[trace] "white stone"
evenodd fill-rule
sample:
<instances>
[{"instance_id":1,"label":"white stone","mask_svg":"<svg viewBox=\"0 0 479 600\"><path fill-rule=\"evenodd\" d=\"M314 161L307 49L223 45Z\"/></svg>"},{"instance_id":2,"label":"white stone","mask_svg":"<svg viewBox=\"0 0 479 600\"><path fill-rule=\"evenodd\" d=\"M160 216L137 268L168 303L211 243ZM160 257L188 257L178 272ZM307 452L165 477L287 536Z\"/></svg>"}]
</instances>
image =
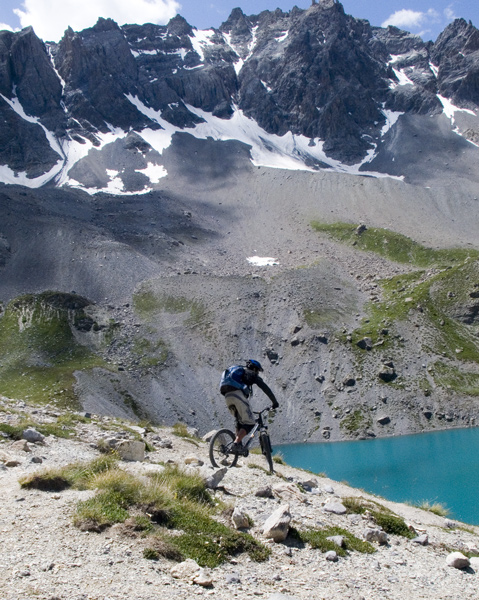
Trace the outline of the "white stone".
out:
<instances>
[{"instance_id":1,"label":"white stone","mask_svg":"<svg viewBox=\"0 0 479 600\"><path fill-rule=\"evenodd\" d=\"M340 515L345 514L347 511L346 507L340 502L331 502L327 504L326 504L323 509L326 512L328 512Z\"/></svg>"},{"instance_id":2,"label":"white stone","mask_svg":"<svg viewBox=\"0 0 479 600\"><path fill-rule=\"evenodd\" d=\"M170 572L173 577L177 579L192 581L196 576L200 574L201 570L200 566L192 559L188 559L170 568Z\"/></svg>"},{"instance_id":3,"label":"white stone","mask_svg":"<svg viewBox=\"0 0 479 600\"><path fill-rule=\"evenodd\" d=\"M264 524L263 530L263 534L267 539L271 539L275 542L281 542L285 540L288 534L291 517L290 509L289 505L282 505L275 512L271 514Z\"/></svg>"},{"instance_id":4,"label":"white stone","mask_svg":"<svg viewBox=\"0 0 479 600\"><path fill-rule=\"evenodd\" d=\"M470 566L470 559L464 555L460 552L452 552L447 556L446 560L446 564L451 567L457 568L458 569L462 569L466 568Z\"/></svg>"},{"instance_id":5,"label":"white stone","mask_svg":"<svg viewBox=\"0 0 479 600\"><path fill-rule=\"evenodd\" d=\"M236 529L243 529L249 527L249 521L246 513L242 509L235 507L231 518L233 525Z\"/></svg>"}]
</instances>

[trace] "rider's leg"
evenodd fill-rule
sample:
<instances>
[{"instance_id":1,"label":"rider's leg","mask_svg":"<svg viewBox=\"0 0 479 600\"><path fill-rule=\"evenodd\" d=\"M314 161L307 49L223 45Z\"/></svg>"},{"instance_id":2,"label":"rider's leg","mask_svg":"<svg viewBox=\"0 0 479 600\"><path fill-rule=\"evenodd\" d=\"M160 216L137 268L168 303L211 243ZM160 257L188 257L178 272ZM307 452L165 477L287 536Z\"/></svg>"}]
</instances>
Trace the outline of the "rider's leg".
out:
<instances>
[{"instance_id":1,"label":"rider's leg","mask_svg":"<svg viewBox=\"0 0 479 600\"><path fill-rule=\"evenodd\" d=\"M236 443L241 443L244 438L247 434L247 431L243 428L238 428L236 432L236 437L234 441Z\"/></svg>"}]
</instances>

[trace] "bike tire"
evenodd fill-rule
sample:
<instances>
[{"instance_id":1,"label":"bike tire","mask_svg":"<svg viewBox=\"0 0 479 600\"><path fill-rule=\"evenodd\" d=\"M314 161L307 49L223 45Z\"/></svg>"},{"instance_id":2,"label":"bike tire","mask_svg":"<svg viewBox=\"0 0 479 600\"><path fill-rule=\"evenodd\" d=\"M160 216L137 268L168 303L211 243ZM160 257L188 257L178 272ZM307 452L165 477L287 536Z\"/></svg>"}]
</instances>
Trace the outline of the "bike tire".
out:
<instances>
[{"instance_id":1,"label":"bike tire","mask_svg":"<svg viewBox=\"0 0 479 600\"><path fill-rule=\"evenodd\" d=\"M264 432L260 434L260 444L262 452L266 459L268 463L269 469L271 473L274 473L274 466L272 456L272 450L270 438L267 433Z\"/></svg>"},{"instance_id":2,"label":"bike tire","mask_svg":"<svg viewBox=\"0 0 479 600\"><path fill-rule=\"evenodd\" d=\"M221 429L216 432L210 441L209 454L210 460L213 467L220 468L225 467L230 468L235 466L238 460L238 454L231 454L226 451L226 448L234 442L235 436L229 429Z\"/></svg>"}]
</instances>

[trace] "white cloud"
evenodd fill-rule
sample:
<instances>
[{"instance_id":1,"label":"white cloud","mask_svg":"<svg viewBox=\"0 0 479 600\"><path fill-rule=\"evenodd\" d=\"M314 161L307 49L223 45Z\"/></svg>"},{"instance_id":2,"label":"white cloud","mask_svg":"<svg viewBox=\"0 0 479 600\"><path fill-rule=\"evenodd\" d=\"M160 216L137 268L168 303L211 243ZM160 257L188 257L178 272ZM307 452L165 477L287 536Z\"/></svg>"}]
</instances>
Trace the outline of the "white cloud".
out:
<instances>
[{"instance_id":1,"label":"white cloud","mask_svg":"<svg viewBox=\"0 0 479 600\"><path fill-rule=\"evenodd\" d=\"M6 30L11 31L13 31L12 27L10 25L3 23L0 22L0 31Z\"/></svg>"},{"instance_id":2,"label":"white cloud","mask_svg":"<svg viewBox=\"0 0 479 600\"><path fill-rule=\"evenodd\" d=\"M448 21L452 21L456 19L457 17L453 9L453 5L452 4L445 8L444 10L444 14L446 18Z\"/></svg>"},{"instance_id":3,"label":"white cloud","mask_svg":"<svg viewBox=\"0 0 479 600\"><path fill-rule=\"evenodd\" d=\"M435 9L430 9L425 12L416 11L408 9L402 9L394 13L382 23L382 27L387 27L389 24L401 28L414 28L419 27L429 22L438 22L439 18L439 14Z\"/></svg>"},{"instance_id":4,"label":"white cloud","mask_svg":"<svg viewBox=\"0 0 479 600\"><path fill-rule=\"evenodd\" d=\"M39 0L24 0L22 9L14 9L15 14L20 18L21 27L32 26L39 37L46 41L58 41L62 36L66 28L70 26L76 31L93 26L99 17L111 18L121 25L128 23L147 23L164 24L171 18L176 15L181 6L177 0Z\"/></svg>"}]
</instances>

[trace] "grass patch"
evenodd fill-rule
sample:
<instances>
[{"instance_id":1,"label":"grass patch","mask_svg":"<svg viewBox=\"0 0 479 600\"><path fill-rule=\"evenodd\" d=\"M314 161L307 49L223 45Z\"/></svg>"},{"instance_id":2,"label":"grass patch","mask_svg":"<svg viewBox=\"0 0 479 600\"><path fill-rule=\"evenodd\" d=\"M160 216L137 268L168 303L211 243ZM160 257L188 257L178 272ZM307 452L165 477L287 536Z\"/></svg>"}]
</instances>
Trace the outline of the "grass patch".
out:
<instances>
[{"instance_id":1,"label":"grass patch","mask_svg":"<svg viewBox=\"0 0 479 600\"><path fill-rule=\"evenodd\" d=\"M156 560L163 557L173 560L191 558L197 561L200 566L215 567L235 555L245 552L255 561L265 561L270 555L270 550L251 536L228 527L214 518L218 510L200 475L188 475L175 466L167 466L162 472L139 478L118 468L117 462L110 456L103 456L89 463L69 465L61 469L46 471L41 474L30 476L21 481L22 487L32 487L39 489L74 487L78 489L95 489L97 493L92 498L78 503L74 517L74 524L83 530L99 532L116 523L125 523L124 527L127 532L141 531L147 543L144 553L145 558ZM56 483L59 477L62 484Z\"/></svg>"},{"instance_id":2,"label":"grass patch","mask_svg":"<svg viewBox=\"0 0 479 600\"><path fill-rule=\"evenodd\" d=\"M10 397L18 397L27 399L31 402L41 404L52 402L62 407L80 409L74 390L75 380L73 374L76 370L82 370L106 365L101 358L77 342L72 331L75 314L82 311L88 303L85 299L75 295L52 292L47 292L37 295L26 295L9 302L0 321L0 394Z\"/></svg>"},{"instance_id":3,"label":"grass patch","mask_svg":"<svg viewBox=\"0 0 479 600\"><path fill-rule=\"evenodd\" d=\"M325 552L333 550L340 556L346 556L348 552L354 551L362 553L370 554L376 551L373 545L368 542L361 540L343 528L337 527L329 527L325 529L308 529L303 531L299 531L294 529L290 530L290 535L303 543L307 543L313 548ZM343 537L343 546L339 547L336 543L326 538L335 536L339 536Z\"/></svg>"},{"instance_id":4,"label":"grass patch","mask_svg":"<svg viewBox=\"0 0 479 600\"><path fill-rule=\"evenodd\" d=\"M338 222L330 224L313 221L312 226L316 231L325 233L334 239L348 245L353 245L361 250L373 252L389 260L400 263L408 263L418 267L430 267L436 265L452 265L462 262L468 258L479 259L479 251L459 248L451 249L434 249L426 247L401 234L396 233L386 229L370 227L358 234L358 225Z\"/></svg>"},{"instance_id":5,"label":"grass patch","mask_svg":"<svg viewBox=\"0 0 479 600\"><path fill-rule=\"evenodd\" d=\"M171 314L187 314L184 324L191 327L206 325L208 320L208 313L206 307L203 302L196 300L189 299L184 296L176 296L160 294L156 294L148 288L148 283L135 294L133 300L135 310L140 317L146 321L150 321L159 313L163 312Z\"/></svg>"},{"instance_id":6,"label":"grass patch","mask_svg":"<svg viewBox=\"0 0 479 600\"><path fill-rule=\"evenodd\" d=\"M74 463L61 468L51 469L47 469L29 474L19 479L20 487L27 489L38 489L44 491L58 491L72 487L81 490L88 489L92 480L99 474L116 468L117 464L117 459L111 455L106 455L98 458L88 463Z\"/></svg>"},{"instance_id":7,"label":"grass patch","mask_svg":"<svg viewBox=\"0 0 479 600\"><path fill-rule=\"evenodd\" d=\"M168 357L168 350L166 344L160 339L152 340L145 338L136 337L133 341L132 354L137 357L139 367L154 367L165 363Z\"/></svg>"},{"instance_id":8,"label":"grass patch","mask_svg":"<svg viewBox=\"0 0 479 600\"><path fill-rule=\"evenodd\" d=\"M396 515L390 510L379 503L362 498L350 497L348 498L343 498L342 503L347 509L349 513L364 514L368 511L378 526L382 528L387 534L399 535L411 539L416 538L416 533L410 529L402 518Z\"/></svg>"},{"instance_id":9,"label":"grass patch","mask_svg":"<svg viewBox=\"0 0 479 600\"><path fill-rule=\"evenodd\" d=\"M188 428L186 424L179 422L178 422L173 425L172 429L172 433L178 437L189 440L194 440L195 442L198 438L188 432Z\"/></svg>"},{"instance_id":10,"label":"grass patch","mask_svg":"<svg viewBox=\"0 0 479 600\"><path fill-rule=\"evenodd\" d=\"M433 376L436 383L441 386L456 392L476 397L479 396L479 373L467 372L446 364L440 361L439 361L434 364L433 371Z\"/></svg>"},{"instance_id":11,"label":"grass patch","mask_svg":"<svg viewBox=\"0 0 479 600\"><path fill-rule=\"evenodd\" d=\"M450 513L449 509L442 504L438 502L432 503L428 501L423 501L418 504L413 504L413 506L432 513L442 517L446 517Z\"/></svg>"},{"instance_id":12,"label":"grass patch","mask_svg":"<svg viewBox=\"0 0 479 600\"><path fill-rule=\"evenodd\" d=\"M372 422L370 416L366 417L359 408L352 413L348 415L343 419L341 420L340 425L341 429L353 434L360 430L371 426Z\"/></svg>"},{"instance_id":13,"label":"grass patch","mask_svg":"<svg viewBox=\"0 0 479 600\"><path fill-rule=\"evenodd\" d=\"M382 301L368 304L368 318L352 334L353 348L361 338L368 337L383 350L397 344L391 331L385 335L384 330L393 328L396 322L409 319L412 311L418 311L416 315L425 331L423 344L426 351L442 354L454 360L479 362L479 347L471 325L474 321L474 300L479 289L479 251L470 249L458 248L437 250L425 247L402 235L383 229L369 228L358 234L356 225L341 223L325 224L314 221L313 228L328 235L342 243L353 245L361 250L370 251L396 262L409 264L418 270L379 282L382 289ZM471 389L477 388L474 382Z\"/></svg>"}]
</instances>

